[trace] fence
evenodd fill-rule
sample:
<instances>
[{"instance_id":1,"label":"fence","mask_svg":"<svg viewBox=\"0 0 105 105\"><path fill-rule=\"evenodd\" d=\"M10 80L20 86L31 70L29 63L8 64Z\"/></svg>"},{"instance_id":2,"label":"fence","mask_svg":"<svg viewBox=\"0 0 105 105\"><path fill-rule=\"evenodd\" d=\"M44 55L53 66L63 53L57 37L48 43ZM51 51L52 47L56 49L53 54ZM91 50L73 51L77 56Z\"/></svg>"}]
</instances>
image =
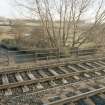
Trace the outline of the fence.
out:
<instances>
[{"instance_id":1,"label":"fence","mask_svg":"<svg viewBox=\"0 0 105 105\"><path fill-rule=\"evenodd\" d=\"M96 48L84 49L78 49L74 48L76 49L72 49L69 51L69 55L65 55L65 54L59 51L59 49L41 49L31 50L15 51L1 51L3 55L4 54L6 59L5 62L11 62L9 63L13 62L18 63L28 62L32 62L34 61L34 62L38 60L44 60L55 59L64 58L68 58L72 56L78 56L91 55L96 53L97 51L97 49Z\"/></svg>"}]
</instances>

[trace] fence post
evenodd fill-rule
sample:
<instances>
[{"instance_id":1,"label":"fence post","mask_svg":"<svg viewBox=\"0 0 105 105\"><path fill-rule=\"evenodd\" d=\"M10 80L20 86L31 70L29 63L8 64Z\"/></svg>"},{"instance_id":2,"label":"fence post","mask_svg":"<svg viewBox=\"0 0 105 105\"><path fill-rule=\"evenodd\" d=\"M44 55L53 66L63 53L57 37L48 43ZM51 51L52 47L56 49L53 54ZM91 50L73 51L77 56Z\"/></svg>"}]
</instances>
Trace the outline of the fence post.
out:
<instances>
[{"instance_id":1,"label":"fence post","mask_svg":"<svg viewBox=\"0 0 105 105\"><path fill-rule=\"evenodd\" d=\"M8 57L9 65L11 65L15 64L16 59L14 58L17 57L13 54L10 53L12 52L8 52Z\"/></svg>"}]
</instances>

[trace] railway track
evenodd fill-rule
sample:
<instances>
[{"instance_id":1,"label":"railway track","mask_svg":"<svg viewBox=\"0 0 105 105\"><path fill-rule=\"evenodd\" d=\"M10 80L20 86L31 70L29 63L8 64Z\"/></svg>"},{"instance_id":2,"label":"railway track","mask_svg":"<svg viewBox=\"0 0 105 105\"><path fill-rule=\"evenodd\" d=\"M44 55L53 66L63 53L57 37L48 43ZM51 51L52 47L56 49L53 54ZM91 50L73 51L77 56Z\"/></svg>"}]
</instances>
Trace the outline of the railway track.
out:
<instances>
[{"instance_id":1,"label":"railway track","mask_svg":"<svg viewBox=\"0 0 105 105\"><path fill-rule=\"evenodd\" d=\"M13 98L9 100L11 104L9 105L14 105L15 102L16 105L20 104L18 105L25 105L25 103L32 105L101 105L105 105L105 83L101 83L100 81L105 81L105 80L104 76L103 78L97 78L93 80L88 80L84 82L84 81L79 82L71 84L65 85L67 86L62 86L51 89L45 90L47 91L42 91L28 94L14 97ZM102 103L102 99L104 101L103 104L95 104L94 103L96 103L95 99L92 97L97 97L97 95L99 99L102 98L101 101L101 103ZM92 99L91 101L93 100L93 104L92 101L91 104L89 104L90 101L88 100ZM97 101L99 101L98 103L100 102L100 100ZM89 101L86 101L87 100ZM16 104L17 103L19 104ZM80 104L81 103L83 104Z\"/></svg>"},{"instance_id":2,"label":"railway track","mask_svg":"<svg viewBox=\"0 0 105 105\"><path fill-rule=\"evenodd\" d=\"M68 102L74 102L80 100L80 99L89 97L95 95L99 93L101 93L105 92L105 84L102 84L98 82L98 83L94 80L88 80L90 81L85 81L85 84L84 81L76 83L76 84L69 85L61 89L58 88L58 90L56 89L58 91L55 91L55 94L50 94L52 93L48 94L48 92L46 96L42 96L41 98L42 102L47 103L49 105L62 105ZM58 101L57 99L56 101L55 97L59 97Z\"/></svg>"},{"instance_id":3,"label":"railway track","mask_svg":"<svg viewBox=\"0 0 105 105\"><path fill-rule=\"evenodd\" d=\"M39 66L40 67L35 66L23 68L19 69L20 68L8 68L8 70L6 70L6 68L0 70L0 96L3 97L7 97L7 99L13 100L13 101L17 99L20 104L18 105L24 105L25 101L27 102L26 99L28 100L29 97L34 98L40 103L41 102L50 105L71 105L71 101L74 105L79 105L79 100L83 99L82 101L87 97L93 96L101 92L102 94L105 90L104 78L105 76L105 57L100 57L102 58L90 59L84 59L84 58L80 60L70 62L70 60L66 60L62 62L64 63L53 64L46 66L47 65L41 67ZM70 94L74 94L74 96L66 96L65 94L69 93L70 91ZM44 105L42 104L35 104L38 105ZM32 102L35 103L31 105L33 105L36 103ZM76 94L73 93L77 92L76 93ZM12 104L13 103L9 104L12 105Z\"/></svg>"},{"instance_id":4,"label":"railway track","mask_svg":"<svg viewBox=\"0 0 105 105\"><path fill-rule=\"evenodd\" d=\"M103 59L99 59L98 61L92 60L94 61L88 61L90 60L83 62L77 63L69 63L59 66L44 68L24 70L23 71L21 70L17 71L13 70L10 72L2 72L0 75L0 91L1 95L7 96L10 95L16 95L23 94L29 92L44 90L54 87L55 87L68 84L73 83L80 81L91 79L93 79L97 77L103 77L105 74L105 69L104 71L105 65L105 60Z\"/></svg>"}]
</instances>

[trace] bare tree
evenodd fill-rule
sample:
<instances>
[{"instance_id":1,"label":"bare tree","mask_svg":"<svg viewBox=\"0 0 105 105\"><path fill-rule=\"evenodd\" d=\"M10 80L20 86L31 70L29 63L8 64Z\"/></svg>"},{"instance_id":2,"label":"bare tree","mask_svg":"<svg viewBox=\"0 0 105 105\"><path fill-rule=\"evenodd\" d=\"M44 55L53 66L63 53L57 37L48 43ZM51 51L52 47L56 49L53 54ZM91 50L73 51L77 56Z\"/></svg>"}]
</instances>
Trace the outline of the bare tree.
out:
<instances>
[{"instance_id":1,"label":"bare tree","mask_svg":"<svg viewBox=\"0 0 105 105\"><path fill-rule=\"evenodd\" d=\"M96 12L96 14L94 18L94 21L91 26L87 27L83 29L82 28L84 27L81 27L80 23L82 19L82 17L94 2L93 1L95 0L30 0L31 3L29 3L29 0L26 4L21 2L20 0L20 2L16 0L15 0L18 5L26 8L32 12L36 13L35 14L35 18L39 19L44 30L44 35L48 38L49 44L50 42L51 47L65 47L68 43L68 47L69 46L73 48L78 47L78 48L87 41L92 33L92 32L98 25L103 23L105 18L105 10L102 10L102 8L103 0L101 2Z\"/></svg>"}]
</instances>

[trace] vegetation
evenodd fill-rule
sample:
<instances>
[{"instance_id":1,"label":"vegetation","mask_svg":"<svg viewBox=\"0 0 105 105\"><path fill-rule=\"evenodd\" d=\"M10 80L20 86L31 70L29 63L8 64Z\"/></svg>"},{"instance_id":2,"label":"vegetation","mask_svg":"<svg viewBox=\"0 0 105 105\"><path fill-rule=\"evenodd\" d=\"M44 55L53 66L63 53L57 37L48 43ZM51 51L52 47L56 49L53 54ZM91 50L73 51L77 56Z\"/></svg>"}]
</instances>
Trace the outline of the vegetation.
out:
<instances>
[{"instance_id":1,"label":"vegetation","mask_svg":"<svg viewBox=\"0 0 105 105\"><path fill-rule=\"evenodd\" d=\"M20 0L15 0L16 5L19 7L21 7L27 9L30 13L34 14L34 19L37 19L42 30L41 35L38 34L38 32L34 32L30 33L34 36L30 38L34 40L32 41L31 39L29 43L32 42L34 42L29 45L31 45L40 43L40 46L35 45L38 47L51 47L55 48L56 47L60 49L67 46L70 48L78 48L87 43L91 43L93 42L97 45L101 42L96 40L102 39L104 36L103 32L104 28L103 23L104 25L105 15L105 11L103 8L103 4L104 0L101 0L99 4L98 2L98 6L94 14L95 14L93 18L94 18L92 23L87 24L83 23L82 18L89 10L91 7L95 2L95 0L30 0L25 2L25 3ZM103 26L102 30L98 27ZM20 34L21 31L18 30ZM98 37L100 35L103 37ZM24 13L27 11L23 11ZM39 42L37 43L33 43L35 42ZM18 38L21 39L21 38L22 37ZM18 35L20 35L19 33Z\"/></svg>"},{"instance_id":2,"label":"vegetation","mask_svg":"<svg viewBox=\"0 0 105 105\"><path fill-rule=\"evenodd\" d=\"M13 39L4 39L0 42L3 44L8 45L14 46L12 45L16 46L16 41Z\"/></svg>"}]
</instances>

